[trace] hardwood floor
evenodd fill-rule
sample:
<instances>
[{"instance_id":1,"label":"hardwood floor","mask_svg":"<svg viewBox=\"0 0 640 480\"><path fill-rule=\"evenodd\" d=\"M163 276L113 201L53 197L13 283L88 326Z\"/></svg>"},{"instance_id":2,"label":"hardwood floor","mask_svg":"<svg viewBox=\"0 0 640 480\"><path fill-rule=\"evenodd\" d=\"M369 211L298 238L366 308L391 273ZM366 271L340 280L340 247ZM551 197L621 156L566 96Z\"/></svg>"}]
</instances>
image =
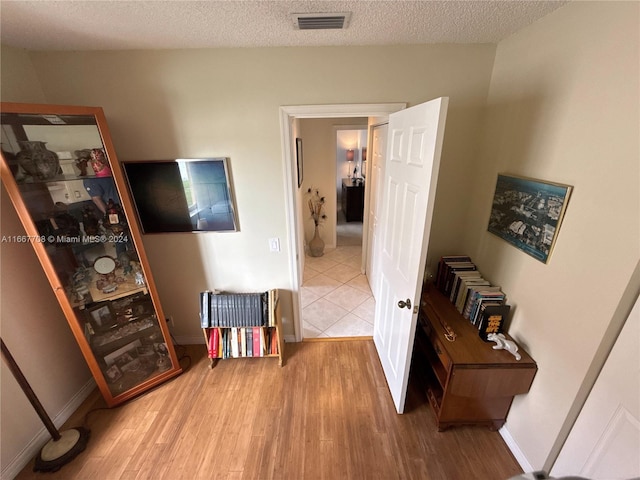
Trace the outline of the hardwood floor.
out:
<instances>
[{"instance_id":1,"label":"hardwood floor","mask_svg":"<svg viewBox=\"0 0 640 480\"><path fill-rule=\"evenodd\" d=\"M186 370L181 376L118 408L106 409L97 390L82 406L62 429L84 424L92 431L87 449L56 473L34 473L30 464L15 478L20 479L82 479L105 480L156 479L410 479L433 480L505 479L522 472L498 433L481 428L456 428L438 434L430 407L417 379L412 379L405 415L396 415L372 340L355 340L340 342L306 342L287 345L284 368L278 367L276 359L236 359L220 361L212 371L203 346L176 347L187 356L182 362Z\"/></svg>"}]
</instances>

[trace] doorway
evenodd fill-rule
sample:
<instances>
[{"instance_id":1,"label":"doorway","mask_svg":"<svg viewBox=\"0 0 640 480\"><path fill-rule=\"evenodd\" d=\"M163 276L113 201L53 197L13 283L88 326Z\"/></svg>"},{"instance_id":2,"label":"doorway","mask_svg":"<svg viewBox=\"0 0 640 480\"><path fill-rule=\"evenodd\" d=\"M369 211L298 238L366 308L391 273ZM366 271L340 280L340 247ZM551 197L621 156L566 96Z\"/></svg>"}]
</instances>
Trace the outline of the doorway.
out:
<instances>
[{"instance_id":1,"label":"doorway","mask_svg":"<svg viewBox=\"0 0 640 480\"><path fill-rule=\"evenodd\" d=\"M359 118L338 118L302 119L299 123L299 137L304 150L304 176L302 190L318 191L320 196L325 198L322 221L319 226L320 237L325 241L324 254L320 257L311 256L307 247L305 254L302 282L300 289L302 332L304 339L372 337L375 311L375 304L362 263L363 223L365 180L362 157L367 147L367 117ZM303 228L306 241L310 240L314 223L305 210L306 217Z\"/></svg>"},{"instance_id":2,"label":"doorway","mask_svg":"<svg viewBox=\"0 0 640 480\"><path fill-rule=\"evenodd\" d=\"M363 225L364 203L366 185L366 166L368 139L367 123L363 125L341 126L335 126L335 139L336 147L335 151L337 208L336 219L336 247L347 246L362 246L363 240L362 229Z\"/></svg>"},{"instance_id":3,"label":"doorway","mask_svg":"<svg viewBox=\"0 0 640 480\"><path fill-rule=\"evenodd\" d=\"M283 152L286 187L285 192L290 249L289 262L290 275L292 287L292 306L295 341L302 341L303 335L301 316L301 289L305 264L305 260L303 227L306 217L301 207L304 205L304 188L298 188L297 177L297 168L295 152L295 139L299 133L299 123L301 119L312 118L331 118L366 117L369 125L383 122L389 114L406 108L406 104L400 102L394 104L311 105L307 106L288 106L280 108L280 116L282 148ZM363 242L367 245L367 215L363 223ZM360 264L364 265L363 259L369 254L367 248L363 248ZM369 191L365 196L365 212L368 208L369 196Z\"/></svg>"}]
</instances>

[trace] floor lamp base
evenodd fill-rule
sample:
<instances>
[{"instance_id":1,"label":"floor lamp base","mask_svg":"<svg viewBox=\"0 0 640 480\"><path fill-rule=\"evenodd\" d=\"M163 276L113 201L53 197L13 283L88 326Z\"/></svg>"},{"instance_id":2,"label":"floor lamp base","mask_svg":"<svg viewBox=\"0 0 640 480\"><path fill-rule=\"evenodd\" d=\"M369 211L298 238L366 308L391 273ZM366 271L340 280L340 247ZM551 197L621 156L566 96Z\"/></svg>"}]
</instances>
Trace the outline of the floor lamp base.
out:
<instances>
[{"instance_id":1,"label":"floor lamp base","mask_svg":"<svg viewBox=\"0 0 640 480\"><path fill-rule=\"evenodd\" d=\"M80 427L60 432L60 439L56 440L51 439L41 450L35 461L34 472L40 471L43 472L55 472L74 458L86 448L90 435L90 431L84 428Z\"/></svg>"}]
</instances>

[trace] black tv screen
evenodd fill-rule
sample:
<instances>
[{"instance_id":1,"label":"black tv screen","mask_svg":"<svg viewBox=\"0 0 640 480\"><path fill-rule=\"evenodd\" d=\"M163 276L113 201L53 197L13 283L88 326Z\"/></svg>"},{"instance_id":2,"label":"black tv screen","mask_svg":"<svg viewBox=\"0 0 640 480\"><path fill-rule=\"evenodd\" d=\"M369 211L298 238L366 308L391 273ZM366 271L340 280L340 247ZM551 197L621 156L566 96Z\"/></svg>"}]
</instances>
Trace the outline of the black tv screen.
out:
<instances>
[{"instance_id":1,"label":"black tv screen","mask_svg":"<svg viewBox=\"0 0 640 480\"><path fill-rule=\"evenodd\" d=\"M179 232L238 231L226 158L207 158L205 159L185 159L123 162L123 168L133 202L142 231L146 234Z\"/></svg>"}]
</instances>

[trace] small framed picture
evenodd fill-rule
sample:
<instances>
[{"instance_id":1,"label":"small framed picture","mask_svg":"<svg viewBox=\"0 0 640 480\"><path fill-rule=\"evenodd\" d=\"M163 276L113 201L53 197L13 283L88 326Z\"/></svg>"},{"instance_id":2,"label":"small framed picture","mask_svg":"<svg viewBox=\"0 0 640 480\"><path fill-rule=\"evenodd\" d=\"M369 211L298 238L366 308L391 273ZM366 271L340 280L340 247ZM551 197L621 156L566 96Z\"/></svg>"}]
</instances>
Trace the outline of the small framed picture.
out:
<instances>
[{"instance_id":1,"label":"small framed picture","mask_svg":"<svg viewBox=\"0 0 640 480\"><path fill-rule=\"evenodd\" d=\"M137 358L132 358L129 362L124 364L120 367L123 372L134 372L140 370L141 366L141 362L142 363L140 358L136 357Z\"/></svg>"},{"instance_id":2,"label":"small framed picture","mask_svg":"<svg viewBox=\"0 0 640 480\"><path fill-rule=\"evenodd\" d=\"M116 316L110 304L108 303L103 303L87 309L87 313L89 317L89 321L94 330L102 332L108 330L116 325Z\"/></svg>"},{"instance_id":3,"label":"small framed picture","mask_svg":"<svg viewBox=\"0 0 640 480\"><path fill-rule=\"evenodd\" d=\"M105 375L108 382L112 383L118 380L123 376L122 372L119 367L115 364L113 364L105 371Z\"/></svg>"},{"instance_id":4,"label":"small framed picture","mask_svg":"<svg viewBox=\"0 0 640 480\"><path fill-rule=\"evenodd\" d=\"M137 347L137 353L139 357L144 356L148 357L149 356L155 356L156 353L153 345L144 345L144 343L141 347Z\"/></svg>"},{"instance_id":5,"label":"small framed picture","mask_svg":"<svg viewBox=\"0 0 640 480\"><path fill-rule=\"evenodd\" d=\"M127 351L114 359L114 363L121 368L125 365L133 361L134 359L131 352Z\"/></svg>"},{"instance_id":6,"label":"small framed picture","mask_svg":"<svg viewBox=\"0 0 640 480\"><path fill-rule=\"evenodd\" d=\"M303 161L302 138L296 138L296 150L297 172L298 188L300 188L302 184L303 180Z\"/></svg>"},{"instance_id":7,"label":"small framed picture","mask_svg":"<svg viewBox=\"0 0 640 480\"><path fill-rule=\"evenodd\" d=\"M116 313L126 312L130 308L131 304L135 302L142 301L145 299L145 295L141 293L138 293L133 295L125 297L112 301L111 304Z\"/></svg>"},{"instance_id":8,"label":"small framed picture","mask_svg":"<svg viewBox=\"0 0 640 480\"><path fill-rule=\"evenodd\" d=\"M131 310L132 317L143 317L151 315L155 313L153 305L150 299L146 298L148 299L144 299L132 302L130 306Z\"/></svg>"},{"instance_id":9,"label":"small framed picture","mask_svg":"<svg viewBox=\"0 0 640 480\"><path fill-rule=\"evenodd\" d=\"M143 346L142 345L141 341L138 339L108 354L104 358L106 365L110 366L116 364L120 367L125 364L133 360L134 355L137 355L137 347Z\"/></svg>"},{"instance_id":10,"label":"small framed picture","mask_svg":"<svg viewBox=\"0 0 640 480\"><path fill-rule=\"evenodd\" d=\"M166 343L154 343L154 348L155 352L162 356L164 356L168 355L168 349Z\"/></svg>"}]
</instances>

